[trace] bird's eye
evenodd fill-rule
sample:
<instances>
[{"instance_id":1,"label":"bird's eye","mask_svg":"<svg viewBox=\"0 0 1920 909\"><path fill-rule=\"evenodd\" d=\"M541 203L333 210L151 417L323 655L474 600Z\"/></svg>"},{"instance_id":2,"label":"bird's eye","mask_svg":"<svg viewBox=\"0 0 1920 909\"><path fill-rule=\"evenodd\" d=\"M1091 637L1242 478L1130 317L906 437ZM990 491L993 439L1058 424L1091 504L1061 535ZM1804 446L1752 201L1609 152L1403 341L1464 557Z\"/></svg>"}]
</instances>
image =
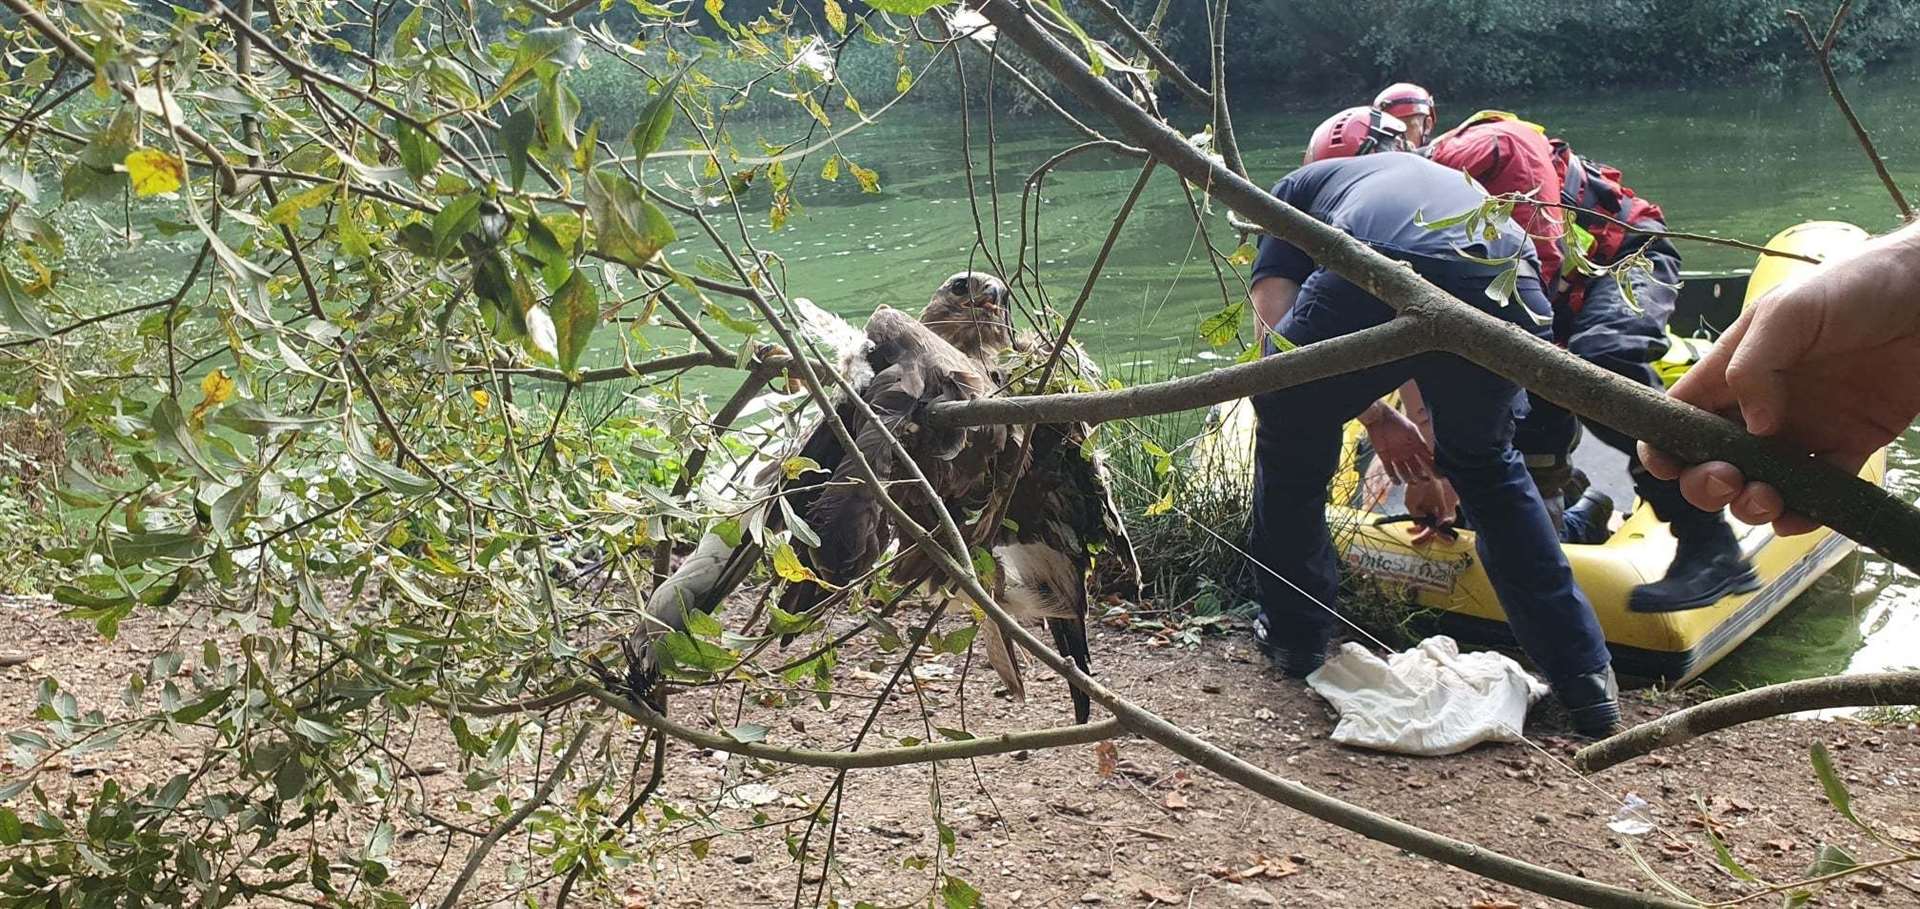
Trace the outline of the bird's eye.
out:
<instances>
[{"instance_id":1,"label":"bird's eye","mask_svg":"<svg viewBox=\"0 0 1920 909\"><path fill-rule=\"evenodd\" d=\"M970 283L968 279L964 278L957 278L953 280L948 289L951 294L962 296L967 295L970 290Z\"/></svg>"}]
</instances>

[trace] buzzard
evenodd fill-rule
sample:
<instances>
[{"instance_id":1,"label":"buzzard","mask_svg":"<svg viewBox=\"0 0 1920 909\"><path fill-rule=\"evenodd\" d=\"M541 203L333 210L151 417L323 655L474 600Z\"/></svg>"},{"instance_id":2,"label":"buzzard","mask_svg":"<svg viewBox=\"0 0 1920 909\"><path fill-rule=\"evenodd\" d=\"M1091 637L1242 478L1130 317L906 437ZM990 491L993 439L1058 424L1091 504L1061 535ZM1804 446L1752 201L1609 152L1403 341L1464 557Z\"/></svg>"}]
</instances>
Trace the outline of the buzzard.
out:
<instances>
[{"instance_id":1,"label":"buzzard","mask_svg":"<svg viewBox=\"0 0 1920 909\"><path fill-rule=\"evenodd\" d=\"M842 359L843 372L875 418L870 420L850 397L841 396L834 407L861 452L906 512L925 528L937 524L942 507L963 527L970 515L1005 516L989 533L974 527L974 539L991 543L998 567L997 596L1017 617L1045 619L1059 649L1085 671L1091 667L1086 638L1089 573L1098 554L1111 551L1138 580L1136 563L1086 423L932 429L917 419L932 404L983 398L1004 387L1008 353L1034 345L1015 343L1007 285L989 274L966 271L941 282L917 321L883 305L870 317L854 357ZM833 589L861 582L896 541L896 529L824 420L807 431L795 456L771 465L762 480L786 506L767 510L766 528L787 529L789 510L819 542L794 550L803 568L826 584L798 580L782 590L775 615L811 617ZM658 677L657 643L666 634L686 628L686 609L712 612L765 555L750 539L733 546L711 534L649 598L646 621L628 648L630 692L648 698ZM995 623L985 620L982 631L989 662L1015 697L1025 698L1017 657ZM938 498L928 500L885 438L890 431L933 486ZM897 566L893 575L915 585L935 575L929 562L911 555ZM1072 690L1076 718L1081 723L1091 715L1086 694ZM791 464L805 469L789 478L780 467ZM1020 478L1011 489L1001 487L1017 473ZM1088 368L1075 350L1076 366Z\"/></svg>"}]
</instances>

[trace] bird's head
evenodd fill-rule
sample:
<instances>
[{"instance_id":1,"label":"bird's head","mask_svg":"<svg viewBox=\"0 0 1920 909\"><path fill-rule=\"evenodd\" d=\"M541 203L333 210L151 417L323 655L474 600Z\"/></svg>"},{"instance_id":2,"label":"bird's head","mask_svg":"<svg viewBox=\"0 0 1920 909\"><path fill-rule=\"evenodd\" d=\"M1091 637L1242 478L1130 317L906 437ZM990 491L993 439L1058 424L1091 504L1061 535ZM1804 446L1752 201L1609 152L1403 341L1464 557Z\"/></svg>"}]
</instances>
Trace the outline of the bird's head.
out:
<instances>
[{"instance_id":1,"label":"bird's head","mask_svg":"<svg viewBox=\"0 0 1920 909\"><path fill-rule=\"evenodd\" d=\"M977 358L990 358L1011 347L1014 339L1010 289L1001 279L982 272L961 272L947 279L935 291L920 318L921 322L964 353Z\"/></svg>"}]
</instances>

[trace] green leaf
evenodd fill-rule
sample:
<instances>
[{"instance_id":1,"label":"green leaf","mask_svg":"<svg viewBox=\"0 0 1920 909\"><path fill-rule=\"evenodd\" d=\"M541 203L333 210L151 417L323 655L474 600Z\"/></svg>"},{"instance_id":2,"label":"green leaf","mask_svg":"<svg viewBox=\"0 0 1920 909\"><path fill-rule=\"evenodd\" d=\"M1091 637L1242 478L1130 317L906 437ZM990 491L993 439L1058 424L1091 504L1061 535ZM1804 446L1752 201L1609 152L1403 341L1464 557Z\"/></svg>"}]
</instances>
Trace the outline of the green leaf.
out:
<instances>
[{"instance_id":1,"label":"green leaf","mask_svg":"<svg viewBox=\"0 0 1920 909\"><path fill-rule=\"evenodd\" d=\"M1823 844L1818 850L1815 858L1804 874L1804 878L1817 878L1838 874L1857 867L1858 860L1843 848L1833 844ZM1803 889L1790 892L1782 904L1789 909L1795 909L1806 904L1812 899L1814 891Z\"/></svg>"},{"instance_id":2,"label":"green leaf","mask_svg":"<svg viewBox=\"0 0 1920 909\"><path fill-rule=\"evenodd\" d=\"M936 726L934 728L937 733L950 740L957 741L963 741L972 740L976 738L973 734L960 729Z\"/></svg>"},{"instance_id":3,"label":"green leaf","mask_svg":"<svg viewBox=\"0 0 1920 909\"><path fill-rule=\"evenodd\" d=\"M63 175L62 184L64 197L69 200L109 199L118 196L128 185L128 175L116 168L133 149L138 133L138 108L127 103L118 109L106 127L92 137Z\"/></svg>"},{"instance_id":4,"label":"green leaf","mask_svg":"<svg viewBox=\"0 0 1920 909\"><path fill-rule=\"evenodd\" d=\"M676 239L675 231L664 213L644 196L638 186L621 174L603 170L594 172L586 181L586 201L589 215L594 225L595 248L602 254L615 261L637 268L646 264L664 247Z\"/></svg>"},{"instance_id":5,"label":"green leaf","mask_svg":"<svg viewBox=\"0 0 1920 909\"><path fill-rule=\"evenodd\" d=\"M150 424L155 434L155 448L176 455L203 477L209 479L216 478L217 473L200 448L175 398L166 396L156 403L150 418Z\"/></svg>"},{"instance_id":6,"label":"green leaf","mask_svg":"<svg viewBox=\"0 0 1920 909\"><path fill-rule=\"evenodd\" d=\"M294 725L294 731L304 737L317 744L325 744L342 737L343 733L335 727L319 721L304 717L298 717Z\"/></svg>"},{"instance_id":7,"label":"green leaf","mask_svg":"<svg viewBox=\"0 0 1920 909\"><path fill-rule=\"evenodd\" d=\"M940 893L944 909L975 909L979 906L980 893L965 881L951 875L944 875Z\"/></svg>"},{"instance_id":8,"label":"green leaf","mask_svg":"<svg viewBox=\"0 0 1920 909\"><path fill-rule=\"evenodd\" d=\"M574 66L585 44L574 28L551 27L531 30L524 34L515 51L514 62L488 106L507 95L528 77L548 67L562 68Z\"/></svg>"},{"instance_id":9,"label":"green leaf","mask_svg":"<svg viewBox=\"0 0 1920 909\"><path fill-rule=\"evenodd\" d=\"M708 300L703 309L704 313L730 330L746 336L751 336L757 334L760 327L758 323L736 316L714 301Z\"/></svg>"},{"instance_id":10,"label":"green leaf","mask_svg":"<svg viewBox=\"0 0 1920 909\"><path fill-rule=\"evenodd\" d=\"M38 338L46 338L51 332L51 328L41 307L25 290L4 266L0 264L0 324L10 331Z\"/></svg>"},{"instance_id":11,"label":"green leaf","mask_svg":"<svg viewBox=\"0 0 1920 909\"><path fill-rule=\"evenodd\" d=\"M533 112L525 107L520 107L511 113L501 125L500 139L508 161L510 184L516 190L520 189L524 181L529 159L529 151L535 138L537 124Z\"/></svg>"},{"instance_id":12,"label":"green leaf","mask_svg":"<svg viewBox=\"0 0 1920 909\"><path fill-rule=\"evenodd\" d=\"M1213 347L1221 347L1231 342L1238 334L1238 329L1245 314L1246 304L1242 301L1236 301L1226 305L1218 312L1204 320L1198 328L1198 335Z\"/></svg>"},{"instance_id":13,"label":"green leaf","mask_svg":"<svg viewBox=\"0 0 1920 909\"><path fill-rule=\"evenodd\" d=\"M798 615L785 611L778 606L769 604L770 614L767 631L771 635L789 635L803 633L814 625L817 617L810 615ZM808 673L799 672L796 666L793 672L798 676L803 676Z\"/></svg>"},{"instance_id":14,"label":"green leaf","mask_svg":"<svg viewBox=\"0 0 1920 909\"><path fill-rule=\"evenodd\" d=\"M9 846L17 845L23 841L23 825L18 815L10 808L0 806L0 845Z\"/></svg>"},{"instance_id":15,"label":"green leaf","mask_svg":"<svg viewBox=\"0 0 1920 909\"><path fill-rule=\"evenodd\" d=\"M1743 867L1733 855L1729 848L1710 823L1705 826L1705 833L1715 853L1715 857L1719 864L1738 880L1746 882L1763 882L1759 878ZM1708 810L1704 801L1696 797L1696 803L1704 819L1708 813Z\"/></svg>"},{"instance_id":16,"label":"green leaf","mask_svg":"<svg viewBox=\"0 0 1920 909\"><path fill-rule=\"evenodd\" d=\"M308 209L325 201L338 190L334 184L321 183L310 187L296 194L284 197L267 212L266 221L271 224L297 228L301 213Z\"/></svg>"},{"instance_id":17,"label":"green leaf","mask_svg":"<svg viewBox=\"0 0 1920 909\"><path fill-rule=\"evenodd\" d=\"M724 647L697 639L683 632L672 632L657 639L659 651L666 668L709 673L726 670L738 661L737 655Z\"/></svg>"},{"instance_id":18,"label":"green leaf","mask_svg":"<svg viewBox=\"0 0 1920 909\"><path fill-rule=\"evenodd\" d=\"M767 726L755 724L744 724L727 730L728 736L740 742L750 744L764 742L769 731Z\"/></svg>"},{"instance_id":19,"label":"green leaf","mask_svg":"<svg viewBox=\"0 0 1920 909\"><path fill-rule=\"evenodd\" d=\"M938 7L949 5L955 0L866 0L867 4L874 9L885 12L911 16L916 16Z\"/></svg>"},{"instance_id":20,"label":"green leaf","mask_svg":"<svg viewBox=\"0 0 1920 909\"><path fill-rule=\"evenodd\" d=\"M393 41L393 47L410 46L419 32L423 22L424 5L415 5L411 12L394 32Z\"/></svg>"},{"instance_id":21,"label":"green leaf","mask_svg":"<svg viewBox=\"0 0 1920 909\"><path fill-rule=\"evenodd\" d=\"M661 148L667 137L677 111L674 100L678 88L686 73L685 69L660 86L657 94L644 111L630 134L630 139L637 161L643 164L646 157Z\"/></svg>"},{"instance_id":22,"label":"green leaf","mask_svg":"<svg viewBox=\"0 0 1920 909\"><path fill-rule=\"evenodd\" d=\"M276 413L258 401L247 399L232 401L213 418L214 423L245 434L258 437L268 437L286 432L307 430L326 424L332 418L320 417L288 416Z\"/></svg>"},{"instance_id":23,"label":"green leaf","mask_svg":"<svg viewBox=\"0 0 1920 909\"><path fill-rule=\"evenodd\" d=\"M697 609L685 611L684 618L687 633L699 639L718 640L725 634L725 628L709 613Z\"/></svg>"},{"instance_id":24,"label":"green leaf","mask_svg":"<svg viewBox=\"0 0 1920 909\"><path fill-rule=\"evenodd\" d=\"M353 421L349 420L343 425L343 432L349 457L358 466L388 488L405 495L421 495L438 490L438 484L414 474L383 459L374 451Z\"/></svg>"},{"instance_id":25,"label":"green leaf","mask_svg":"<svg viewBox=\"0 0 1920 909\"><path fill-rule=\"evenodd\" d=\"M824 0L824 13L829 25L835 33L845 35L847 28L847 18L843 7L835 0Z\"/></svg>"},{"instance_id":26,"label":"green leaf","mask_svg":"<svg viewBox=\"0 0 1920 909\"><path fill-rule=\"evenodd\" d=\"M562 371L570 373L575 369L581 355L587 348L600 317L596 291L580 269L575 269L573 273L554 295L550 305L550 314L554 323L557 339L558 365Z\"/></svg>"},{"instance_id":27,"label":"green leaf","mask_svg":"<svg viewBox=\"0 0 1920 909\"><path fill-rule=\"evenodd\" d=\"M821 539L806 521L798 514L784 495L778 499L781 512L787 526L794 539L811 548L821 547Z\"/></svg>"},{"instance_id":28,"label":"green leaf","mask_svg":"<svg viewBox=\"0 0 1920 909\"><path fill-rule=\"evenodd\" d=\"M1416 211L1414 218L1415 225L1427 230L1437 231L1464 224L1482 215L1482 208L1476 207L1454 215L1429 221L1424 219L1424 212Z\"/></svg>"},{"instance_id":29,"label":"green leaf","mask_svg":"<svg viewBox=\"0 0 1920 909\"><path fill-rule=\"evenodd\" d=\"M942 639L938 651L958 655L965 654L972 644L979 630L978 625L968 625L954 630Z\"/></svg>"},{"instance_id":30,"label":"green leaf","mask_svg":"<svg viewBox=\"0 0 1920 909\"><path fill-rule=\"evenodd\" d=\"M1850 792L1835 771L1829 751L1823 742L1816 741L1810 748L1811 762L1828 800L1837 812L1856 826L1868 832L1872 832L1855 814L1852 808Z\"/></svg>"},{"instance_id":31,"label":"green leaf","mask_svg":"<svg viewBox=\"0 0 1920 909\"><path fill-rule=\"evenodd\" d=\"M398 144L403 166L410 177L417 182L422 182L440 158L440 147L427 135L409 124L403 122L398 125Z\"/></svg>"},{"instance_id":32,"label":"green leaf","mask_svg":"<svg viewBox=\"0 0 1920 909\"><path fill-rule=\"evenodd\" d=\"M459 247L461 237L479 223L479 207L486 200L478 193L469 193L449 203L435 214L431 222L431 255L435 258L446 258Z\"/></svg>"},{"instance_id":33,"label":"green leaf","mask_svg":"<svg viewBox=\"0 0 1920 909\"><path fill-rule=\"evenodd\" d=\"M168 716L175 722L184 724L196 722L222 706L231 698L232 687L222 687L209 692L198 701L174 711Z\"/></svg>"}]
</instances>

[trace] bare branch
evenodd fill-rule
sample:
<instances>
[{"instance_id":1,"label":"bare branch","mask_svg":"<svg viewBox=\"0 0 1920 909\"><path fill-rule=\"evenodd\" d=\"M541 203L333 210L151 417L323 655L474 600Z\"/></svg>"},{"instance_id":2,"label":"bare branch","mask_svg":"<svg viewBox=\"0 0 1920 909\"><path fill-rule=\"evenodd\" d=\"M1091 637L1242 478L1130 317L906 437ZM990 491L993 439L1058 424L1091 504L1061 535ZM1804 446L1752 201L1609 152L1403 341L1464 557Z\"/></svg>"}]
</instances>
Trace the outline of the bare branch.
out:
<instances>
[{"instance_id":1,"label":"bare branch","mask_svg":"<svg viewBox=\"0 0 1920 909\"><path fill-rule=\"evenodd\" d=\"M1799 10L1784 10L1784 15L1795 23L1821 71L1827 88L1904 219L1911 220L1914 216L1913 209L1889 171L1876 146L1842 91L1831 63L1831 53L1840 30L1852 4L1852 0L1843 0L1836 10L1824 39L1816 38L1805 16Z\"/></svg>"},{"instance_id":2,"label":"bare branch","mask_svg":"<svg viewBox=\"0 0 1920 909\"><path fill-rule=\"evenodd\" d=\"M1670 714L1582 748L1575 756L1575 766L1586 772L1595 772L1716 731L1771 717L1806 711L1861 706L1920 705L1920 671L1903 671L1808 679L1762 687L1725 696Z\"/></svg>"}]
</instances>

